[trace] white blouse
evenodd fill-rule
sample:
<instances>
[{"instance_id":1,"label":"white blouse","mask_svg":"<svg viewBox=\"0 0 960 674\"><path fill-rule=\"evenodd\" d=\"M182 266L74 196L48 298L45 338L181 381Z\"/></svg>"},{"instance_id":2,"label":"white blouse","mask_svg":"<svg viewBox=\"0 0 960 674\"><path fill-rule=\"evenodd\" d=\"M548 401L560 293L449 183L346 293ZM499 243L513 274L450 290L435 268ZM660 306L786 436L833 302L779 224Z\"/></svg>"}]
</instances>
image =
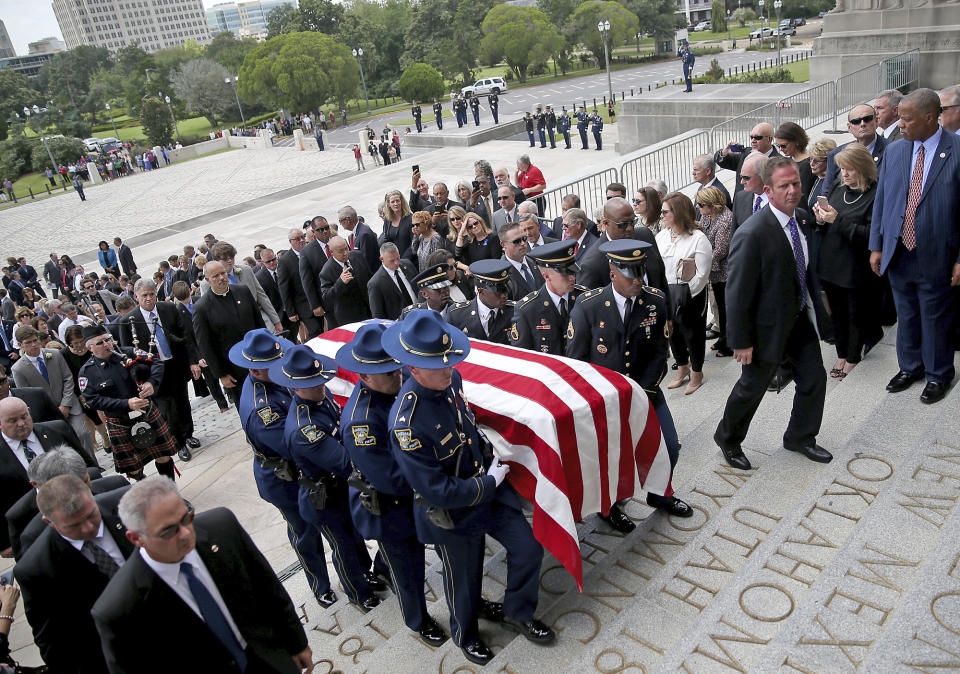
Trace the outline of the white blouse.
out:
<instances>
[{"instance_id":1,"label":"white blouse","mask_svg":"<svg viewBox=\"0 0 960 674\"><path fill-rule=\"evenodd\" d=\"M654 237L665 266L666 279L668 284L677 284L685 282L680 280L678 266L681 259L693 257L696 264L696 272L694 277L685 283L689 284L691 296L696 296L707 286L712 265L713 249L706 235L700 230L696 230L691 234L684 234L671 241L672 229L665 227Z\"/></svg>"}]
</instances>

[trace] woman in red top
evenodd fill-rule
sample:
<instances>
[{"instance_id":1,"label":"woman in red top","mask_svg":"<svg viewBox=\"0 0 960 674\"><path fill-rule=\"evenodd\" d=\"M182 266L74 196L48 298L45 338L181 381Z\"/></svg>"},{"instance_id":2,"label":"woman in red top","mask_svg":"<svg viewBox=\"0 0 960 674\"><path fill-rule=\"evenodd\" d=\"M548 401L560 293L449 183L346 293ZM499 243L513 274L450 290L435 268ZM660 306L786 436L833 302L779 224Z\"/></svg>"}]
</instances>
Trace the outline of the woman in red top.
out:
<instances>
[{"instance_id":1,"label":"woman in red top","mask_svg":"<svg viewBox=\"0 0 960 674\"><path fill-rule=\"evenodd\" d=\"M543 218L545 209L545 200L540 196L543 192L546 186L542 172L536 167L531 164L530 159L528 155L521 155L517 161L516 185L522 189L528 200L532 200L537 206L539 216Z\"/></svg>"}]
</instances>

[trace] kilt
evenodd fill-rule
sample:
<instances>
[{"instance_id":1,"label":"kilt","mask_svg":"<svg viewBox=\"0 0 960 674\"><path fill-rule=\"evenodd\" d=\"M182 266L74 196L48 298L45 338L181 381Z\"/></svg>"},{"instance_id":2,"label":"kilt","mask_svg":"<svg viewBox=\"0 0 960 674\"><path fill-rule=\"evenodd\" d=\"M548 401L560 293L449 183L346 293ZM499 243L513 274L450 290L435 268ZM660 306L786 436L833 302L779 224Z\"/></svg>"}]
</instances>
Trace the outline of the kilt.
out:
<instances>
[{"instance_id":1,"label":"kilt","mask_svg":"<svg viewBox=\"0 0 960 674\"><path fill-rule=\"evenodd\" d=\"M132 443L129 418L108 416L105 421L112 447L112 454L117 472L122 474L135 473L143 469L146 464L155 459L173 455L176 451L176 445L156 404L152 403L146 410L146 420L156 432L156 441L151 447L144 449L137 449Z\"/></svg>"}]
</instances>

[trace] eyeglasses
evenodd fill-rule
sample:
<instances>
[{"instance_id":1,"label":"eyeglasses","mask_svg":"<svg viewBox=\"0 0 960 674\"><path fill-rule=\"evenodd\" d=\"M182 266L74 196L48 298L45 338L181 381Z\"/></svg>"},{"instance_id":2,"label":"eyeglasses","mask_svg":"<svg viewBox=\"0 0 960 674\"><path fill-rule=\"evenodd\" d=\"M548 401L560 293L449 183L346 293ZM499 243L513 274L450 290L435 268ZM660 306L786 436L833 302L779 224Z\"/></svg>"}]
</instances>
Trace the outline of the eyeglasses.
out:
<instances>
[{"instance_id":1,"label":"eyeglasses","mask_svg":"<svg viewBox=\"0 0 960 674\"><path fill-rule=\"evenodd\" d=\"M852 118L848 120L849 124L856 126L862 123L870 123L875 119L875 115L871 114L858 118Z\"/></svg>"},{"instance_id":2,"label":"eyeglasses","mask_svg":"<svg viewBox=\"0 0 960 674\"><path fill-rule=\"evenodd\" d=\"M327 231L331 230L329 225L326 226L314 227L313 230L315 232L320 232Z\"/></svg>"},{"instance_id":3,"label":"eyeglasses","mask_svg":"<svg viewBox=\"0 0 960 674\"><path fill-rule=\"evenodd\" d=\"M100 346L105 345L113 341L111 337L107 336L102 339L96 342L92 342L89 346Z\"/></svg>"},{"instance_id":4,"label":"eyeglasses","mask_svg":"<svg viewBox=\"0 0 960 674\"><path fill-rule=\"evenodd\" d=\"M507 242L514 245L518 245L529 240L527 236L523 236L516 239Z\"/></svg>"},{"instance_id":5,"label":"eyeglasses","mask_svg":"<svg viewBox=\"0 0 960 674\"><path fill-rule=\"evenodd\" d=\"M504 196L498 196L497 199L499 201L507 200L513 197L511 196L513 195L508 195Z\"/></svg>"},{"instance_id":6,"label":"eyeglasses","mask_svg":"<svg viewBox=\"0 0 960 674\"><path fill-rule=\"evenodd\" d=\"M945 111L952 108L959 107L960 107L960 104L955 104L953 105L941 106L941 112Z\"/></svg>"},{"instance_id":7,"label":"eyeglasses","mask_svg":"<svg viewBox=\"0 0 960 674\"><path fill-rule=\"evenodd\" d=\"M644 203L644 200L634 198L632 201L633 205L639 205L642 203Z\"/></svg>"},{"instance_id":8,"label":"eyeglasses","mask_svg":"<svg viewBox=\"0 0 960 674\"><path fill-rule=\"evenodd\" d=\"M741 182L747 182L753 179L754 176L750 176L743 174L742 173L740 178Z\"/></svg>"},{"instance_id":9,"label":"eyeglasses","mask_svg":"<svg viewBox=\"0 0 960 674\"><path fill-rule=\"evenodd\" d=\"M631 228L635 225L637 221L636 217L628 220L622 221L615 221L605 220L607 223L616 227L619 229L624 230Z\"/></svg>"},{"instance_id":10,"label":"eyeglasses","mask_svg":"<svg viewBox=\"0 0 960 674\"><path fill-rule=\"evenodd\" d=\"M263 264L269 264L274 263L278 261L278 258L274 258L267 260L260 259Z\"/></svg>"},{"instance_id":11,"label":"eyeglasses","mask_svg":"<svg viewBox=\"0 0 960 674\"><path fill-rule=\"evenodd\" d=\"M297 241L301 241L305 240L305 236L301 235L293 237L287 239L292 242Z\"/></svg>"},{"instance_id":12,"label":"eyeglasses","mask_svg":"<svg viewBox=\"0 0 960 674\"><path fill-rule=\"evenodd\" d=\"M769 136L761 135L751 135L750 138L755 141L759 141L764 139L768 137Z\"/></svg>"},{"instance_id":13,"label":"eyeglasses","mask_svg":"<svg viewBox=\"0 0 960 674\"><path fill-rule=\"evenodd\" d=\"M183 528L190 526L194 520L195 512L194 508L190 506L185 514L178 523L169 527L165 528L156 534L151 536L150 537L168 540L172 538Z\"/></svg>"}]
</instances>

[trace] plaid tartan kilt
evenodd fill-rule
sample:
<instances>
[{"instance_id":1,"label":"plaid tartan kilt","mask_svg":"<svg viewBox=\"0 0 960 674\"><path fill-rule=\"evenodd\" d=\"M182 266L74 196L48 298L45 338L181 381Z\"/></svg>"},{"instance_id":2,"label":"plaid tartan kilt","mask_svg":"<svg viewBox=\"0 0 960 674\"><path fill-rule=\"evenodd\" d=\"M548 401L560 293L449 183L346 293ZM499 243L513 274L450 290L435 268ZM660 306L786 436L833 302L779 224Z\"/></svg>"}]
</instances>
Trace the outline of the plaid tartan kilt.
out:
<instances>
[{"instance_id":1,"label":"plaid tartan kilt","mask_svg":"<svg viewBox=\"0 0 960 674\"><path fill-rule=\"evenodd\" d=\"M151 447L144 449L138 449L132 445L130 429L130 422L129 418L106 416L105 423L109 434L116 471L120 473L134 473L140 471L147 463L161 457L172 456L176 451L175 442L156 404L151 402L146 414L146 422L150 424L157 436L156 442Z\"/></svg>"}]
</instances>

